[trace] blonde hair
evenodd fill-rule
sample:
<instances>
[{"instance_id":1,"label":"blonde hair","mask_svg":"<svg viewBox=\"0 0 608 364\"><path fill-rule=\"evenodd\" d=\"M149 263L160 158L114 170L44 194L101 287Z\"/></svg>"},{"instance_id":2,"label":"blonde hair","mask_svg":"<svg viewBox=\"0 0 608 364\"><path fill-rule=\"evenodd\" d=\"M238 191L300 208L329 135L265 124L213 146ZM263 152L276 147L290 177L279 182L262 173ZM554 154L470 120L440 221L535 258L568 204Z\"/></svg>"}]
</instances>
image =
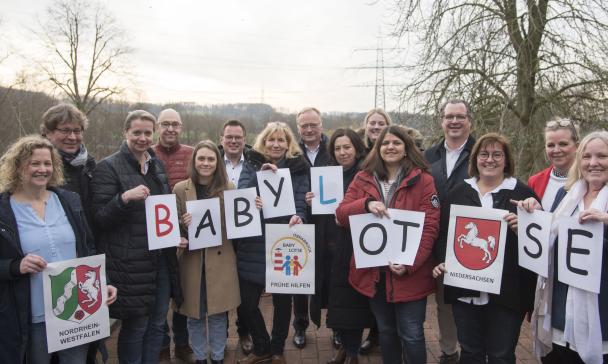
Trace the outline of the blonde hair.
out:
<instances>
[{"instance_id":1,"label":"blonde hair","mask_svg":"<svg viewBox=\"0 0 608 364\"><path fill-rule=\"evenodd\" d=\"M266 151L265 142L268 137L276 132L284 132L288 145L286 153L286 158L293 158L297 156L302 155L302 151L297 142L293 133L290 128L287 124L283 122L276 121L268 123L264 130L258 135L255 141L253 148L256 151L268 157Z\"/></svg>"},{"instance_id":2,"label":"blonde hair","mask_svg":"<svg viewBox=\"0 0 608 364\"><path fill-rule=\"evenodd\" d=\"M367 113L364 119L363 126L363 130L364 134L363 138L364 144L366 148L370 148L374 146L370 144L370 142L367 133L366 126L369 118L374 114L378 114L382 116L385 120L387 125L385 126L390 126L392 122L390 117L386 111L384 109L380 108L373 108Z\"/></svg>"},{"instance_id":3,"label":"blonde hair","mask_svg":"<svg viewBox=\"0 0 608 364\"><path fill-rule=\"evenodd\" d=\"M583 155L588 144L592 141L596 139L600 139L602 141L608 146L608 131L602 131L596 131L592 132L586 136L582 139L576 153L575 160L569 171L567 180L566 184L564 188L568 190L578 181L582 178L582 174L580 168L581 163Z\"/></svg>"},{"instance_id":4,"label":"blonde hair","mask_svg":"<svg viewBox=\"0 0 608 364\"><path fill-rule=\"evenodd\" d=\"M39 149L48 149L51 153L51 157L53 169L48 185L52 187L63 185L64 181L62 160L54 147L49 140L37 135L29 135L19 139L11 145L4 155L0 159L0 191L5 192L14 193L22 183L22 171L28 160L32 157L34 150Z\"/></svg>"}]
</instances>

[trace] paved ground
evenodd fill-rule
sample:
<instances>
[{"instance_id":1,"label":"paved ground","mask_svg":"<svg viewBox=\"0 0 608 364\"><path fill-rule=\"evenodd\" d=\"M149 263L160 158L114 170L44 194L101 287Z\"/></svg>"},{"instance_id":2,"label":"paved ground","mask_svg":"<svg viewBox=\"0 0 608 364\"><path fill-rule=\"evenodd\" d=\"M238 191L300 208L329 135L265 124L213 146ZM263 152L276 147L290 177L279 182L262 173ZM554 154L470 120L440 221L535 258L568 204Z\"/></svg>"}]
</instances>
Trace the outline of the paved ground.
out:
<instances>
[{"instance_id":1,"label":"paved ground","mask_svg":"<svg viewBox=\"0 0 608 364\"><path fill-rule=\"evenodd\" d=\"M307 331L307 346L303 349L297 349L292 343L293 328L290 329L290 334L287 341L285 351L286 360L288 364L324 364L333 356L334 350L330 342L331 331L324 326L318 329L311 324ZM425 323L425 334L427 345L427 363L438 363L440 352L438 341L438 333L434 297L430 296L428 301L427 310L427 319ZM531 343L528 323L524 322L516 352L518 364L526 364L539 363L534 357L531 350ZM238 346L238 338L235 325L235 312L230 312L230 327L225 359L225 364L235 364L237 359L241 358L242 354ZM270 297L263 297L261 304L262 312L266 320L268 332L271 328L272 302ZM110 355L109 363L117 363L116 350L116 340L119 329L114 330L112 336L107 343ZM382 363L381 355L377 351L367 356L359 356L359 362L365 364L369 363L378 364ZM182 364L181 360L173 358L170 362L165 361L160 364Z\"/></svg>"}]
</instances>

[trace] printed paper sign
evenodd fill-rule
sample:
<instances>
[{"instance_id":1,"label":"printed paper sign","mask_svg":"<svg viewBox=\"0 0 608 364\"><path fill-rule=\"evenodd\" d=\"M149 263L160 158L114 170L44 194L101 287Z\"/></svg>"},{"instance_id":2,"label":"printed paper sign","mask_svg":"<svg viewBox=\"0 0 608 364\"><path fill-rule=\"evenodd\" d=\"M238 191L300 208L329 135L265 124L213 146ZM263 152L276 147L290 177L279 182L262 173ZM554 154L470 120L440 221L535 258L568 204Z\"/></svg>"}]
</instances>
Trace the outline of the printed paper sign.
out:
<instances>
[{"instance_id":1,"label":"printed paper sign","mask_svg":"<svg viewBox=\"0 0 608 364\"><path fill-rule=\"evenodd\" d=\"M296 214L295 202L294 197L291 176L288 168L277 169L276 173L270 170L266 170L257 172L258 187L260 192L260 196L263 202L262 208L265 219L283 216L290 216Z\"/></svg>"},{"instance_id":2,"label":"printed paper sign","mask_svg":"<svg viewBox=\"0 0 608 364\"><path fill-rule=\"evenodd\" d=\"M603 243L604 225L600 222L588 222L580 224L577 217L565 217L559 219L558 224L559 228L558 233L558 277L559 281L584 290L599 294L600 288L602 268Z\"/></svg>"},{"instance_id":3,"label":"printed paper sign","mask_svg":"<svg viewBox=\"0 0 608 364\"><path fill-rule=\"evenodd\" d=\"M222 245L222 228L220 202L219 197L207 199L186 201L186 211L192 215L192 221L188 229L189 250L193 250Z\"/></svg>"},{"instance_id":4,"label":"printed paper sign","mask_svg":"<svg viewBox=\"0 0 608 364\"><path fill-rule=\"evenodd\" d=\"M503 218L509 211L468 206L452 205L450 212L448 236L447 241L445 265L447 271L444 276L444 284L484 292L499 294L500 290L504 260L504 252L507 230L507 223Z\"/></svg>"},{"instance_id":5,"label":"printed paper sign","mask_svg":"<svg viewBox=\"0 0 608 364\"><path fill-rule=\"evenodd\" d=\"M548 272L549 260L548 255L550 243L549 240L552 218L552 214L541 210L535 210L532 214L521 208L518 208L518 259L519 265L534 272L543 277L548 277Z\"/></svg>"},{"instance_id":6,"label":"printed paper sign","mask_svg":"<svg viewBox=\"0 0 608 364\"><path fill-rule=\"evenodd\" d=\"M306 294L315 294L315 254L314 225L298 224L291 227L286 224L266 224L265 228L266 238L266 292L273 293Z\"/></svg>"},{"instance_id":7,"label":"printed paper sign","mask_svg":"<svg viewBox=\"0 0 608 364\"><path fill-rule=\"evenodd\" d=\"M327 167L313 167L310 169L311 173L311 190L315 196L312 201L312 215L323 214L334 214L337 207L343 198L343 170L342 166L329 166Z\"/></svg>"},{"instance_id":8,"label":"printed paper sign","mask_svg":"<svg viewBox=\"0 0 608 364\"><path fill-rule=\"evenodd\" d=\"M262 230L260 214L255 204L255 199L257 195L256 188L251 186L251 188L231 190L224 191L224 207L226 218L227 239L233 239L257 236L262 235Z\"/></svg>"},{"instance_id":9,"label":"printed paper sign","mask_svg":"<svg viewBox=\"0 0 608 364\"><path fill-rule=\"evenodd\" d=\"M349 220L356 268L363 268L381 266L386 266L389 262L407 265L413 265L421 240L425 214L421 212L393 209L388 209L389 218L380 218L370 213L350 216Z\"/></svg>"},{"instance_id":10,"label":"printed paper sign","mask_svg":"<svg viewBox=\"0 0 608 364\"><path fill-rule=\"evenodd\" d=\"M149 250L159 249L177 246L180 242L180 236L176 198L175 194L167 194L165 195L156 195L150 196L145 200L146 218L148 240Z\"/></svg>"},{"instance_id":11,"label":"printed paper sign","mask_svg":"<svg viewBox=\"0 0 608 364\"><path fill-rule=\"evenodd\" d=\"M105 263L105 255L99 255L51 263L48 264L46 269L42 272L45 310L46 331L48 348L49 353L81 345L110 336L109 310L106 304L107 294Z\"/></svg>"}]
</instances>

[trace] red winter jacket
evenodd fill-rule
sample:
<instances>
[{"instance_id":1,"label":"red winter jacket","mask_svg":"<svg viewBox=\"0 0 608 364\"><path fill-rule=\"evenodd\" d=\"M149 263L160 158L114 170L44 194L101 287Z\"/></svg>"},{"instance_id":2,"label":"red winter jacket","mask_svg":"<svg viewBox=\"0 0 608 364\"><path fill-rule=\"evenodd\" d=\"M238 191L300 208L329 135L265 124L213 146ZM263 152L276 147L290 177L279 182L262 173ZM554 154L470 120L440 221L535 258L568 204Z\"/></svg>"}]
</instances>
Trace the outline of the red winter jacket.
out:
<instances>
[{"instance_id":1,"label":"red winter jacket","mask_svg":"<svg viewBox=\"0 0 608 364\"><path fill-rule=\"evenodd\" d=\"M440 214L439 201L436 191L433 178L430 174L416 168L403 179L388 205L391 208L425 212L425 218L421 242L413 266L407 266L406 273L402 276L398 276L386 269L386 282L387 302L406 302L418 300L425 297L434 292L435 288L435 281L432 276L434 261L431 256L434 242L438 235ZM336 212L336 218L343 227L349 227L349 216L366 213L366 202L370 200L382 201L382 196L374 177L363 171L355 176ZM349 282L357 291L368 297L373 297L376 293L376 286L380 278L380 267L356 269L353 257L350 265Z\"/></svg>"},{"instance_id":2,"label":"red winter jacket","mask_svg":"<svg viewBox=\"0 0 608 364\"><path fill-rule=\"evenodd\" d=\"M553 170L551 166L534 175L530 176L528 180L528 185L535 193L539 199L542 199L550 178L551 171Z\"/></svg>"},{"instance_id":3,"label":"red winter jacket","mask_svg":"<svg viewBox=\"0 0 608 364\"><path fill-rule=\"evenodd\" d=\"M187 145L177 143L179 144L171 147L164 147L159 144L157 144L152 147L155 153L157 158L163 162L167 176L168 176L170 191L172 191L176 183L188 178L188 164L192 155L194 148Z\"/></svg>"}]
</instances>

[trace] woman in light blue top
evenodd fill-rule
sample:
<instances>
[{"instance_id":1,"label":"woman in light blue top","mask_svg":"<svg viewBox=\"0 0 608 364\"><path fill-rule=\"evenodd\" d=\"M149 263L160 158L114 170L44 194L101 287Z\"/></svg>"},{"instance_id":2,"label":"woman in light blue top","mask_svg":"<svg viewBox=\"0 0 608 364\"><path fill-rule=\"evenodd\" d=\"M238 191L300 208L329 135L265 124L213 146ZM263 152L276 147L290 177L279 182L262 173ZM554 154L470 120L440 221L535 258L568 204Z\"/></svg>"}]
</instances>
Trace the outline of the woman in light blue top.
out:
<instances>
[{"instance_id":1,"label":"woman in light blue top","mask_svg":"<svg viewBox=\"0 0 608 364\"><path fill-rule=\"evenodd\" d=\"M42 281L41 272L50 263L94 254L94 244L78 195L58 188L63 182L61 159L50 142L38 136L27 136L14 143L0 160L0 250L0 320L3 324L0 330L0 363L22 363L25 357L28 363L50 363L50 355L47 348ZM87 344L57 352L61 363L84 363L86 359ZM108 305L116 299L116 288L108 286Z\"/></svg>"}]
</instances>

